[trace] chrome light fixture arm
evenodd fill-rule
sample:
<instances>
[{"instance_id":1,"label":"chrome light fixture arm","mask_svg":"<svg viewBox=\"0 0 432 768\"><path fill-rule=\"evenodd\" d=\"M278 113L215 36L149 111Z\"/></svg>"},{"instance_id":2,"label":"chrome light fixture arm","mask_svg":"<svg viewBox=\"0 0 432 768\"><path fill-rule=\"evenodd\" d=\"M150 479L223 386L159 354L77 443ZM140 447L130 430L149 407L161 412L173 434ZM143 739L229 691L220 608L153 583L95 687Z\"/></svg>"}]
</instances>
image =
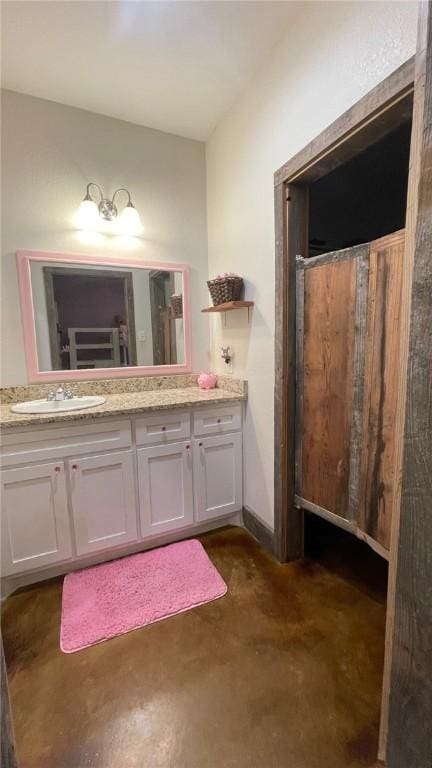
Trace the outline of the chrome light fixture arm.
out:
<instances>
[{"instance_id":1,"label":"chrome light fixture arm","mask_svg":"<svg viewBox=\"0 0 432 768\"><path fill-rule=\"evenodd\" d=\"M120 188L116 189L112 197L112 202L114 205L116 195L121 192L125 192L126 193L128 197L128 201L127 206L132 205L131 197L129 191L125 188Z\"/></svg>"},{"instance_id":2,"label":"chrome light fixture arm","mask_svg":"<svg viewBox=\"0 0 432 768\"><path fill-rule=\"evenodd\" d=\"M81 204L86 204L90 203L94 205L103 220L111 222L117 218L118 214L118 210L115 202L117 195L124 191L128 199L122 214L128 213L128 220L136 226L139 222L139 216L132 202L130 192L125 188L120 188L116 189L111 199L105 197L101 188L96 182L88 182L86 189L86 194ZM92 187L95 187L99 195L100 199L98 204L93 198L91 192Z\"/></svg>"},{"instance_id":3,"label":"chrome light fixture arm","mask_svg":"<svg viewBox=\"0 0 432 768\"><path fill-rule=\"evenodd\" d=\"M129 192L126 188L118 188L114 193L112 198L112 202L114 206L115 204L115 198L118 193L124 192L126 193L128 197L128 201L126 204L125 209L131 210L135 211L135 207L132 201L131 196Z\"/></svg>"},{"instance_id":4,"label":"chrome light fixture arm","mask_svg":"<svg viewBox=\"0 0 432 768\"><path fill-rule=\"evenodd\" d=\"M89 182L87 185L86 190L86 194L84 198L85 201L89 201L94 202L94 201L90 193L90 188L95 186L99 193L101 202L104 198L103 197L103 193L101 188L97 183L93 182Z\"/></svg>"}]
</instances>

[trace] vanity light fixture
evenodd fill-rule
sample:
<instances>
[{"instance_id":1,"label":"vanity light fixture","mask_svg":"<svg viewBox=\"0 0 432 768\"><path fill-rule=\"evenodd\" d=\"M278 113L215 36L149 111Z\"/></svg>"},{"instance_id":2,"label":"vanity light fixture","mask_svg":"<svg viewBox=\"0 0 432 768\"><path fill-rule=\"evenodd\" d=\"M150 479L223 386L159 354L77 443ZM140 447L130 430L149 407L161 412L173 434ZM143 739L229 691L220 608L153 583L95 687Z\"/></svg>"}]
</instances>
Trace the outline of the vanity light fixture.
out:
<instances>
[{"instance_id":1,"label":"vanity light fixture","mask_svg":"<svg viewBox=\"0 0 432 768\"><path fill-rule=\"evenodd\" d=\"M112 231L120 234L137 235L143 230L138 212L132 202L130 194L128 190L124 188L120 188L115 191L111 199L104 197L102 190L98 184L91 182L87 184L86 194L79 207L77 217L78 226L83 229L97 229L101 218L103 222L116 222L116 227ZM115 203L116 196L123 191L128 197L128 201L119 216L117 207ZM90 192L90 187L95 187L100 197L98 204L94 200Z\"/></svg>"}]
</instances>

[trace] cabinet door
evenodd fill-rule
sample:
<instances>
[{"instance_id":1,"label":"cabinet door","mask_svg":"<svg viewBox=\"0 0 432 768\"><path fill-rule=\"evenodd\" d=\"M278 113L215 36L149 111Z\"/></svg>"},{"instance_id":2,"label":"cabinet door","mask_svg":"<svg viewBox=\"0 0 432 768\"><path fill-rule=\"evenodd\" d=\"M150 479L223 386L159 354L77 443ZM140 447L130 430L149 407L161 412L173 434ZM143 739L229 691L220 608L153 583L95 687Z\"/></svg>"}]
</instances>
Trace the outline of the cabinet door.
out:
<instances>
[{"instance_id":1,"label":"cabinet door","mask_svg":"<svg viewBox=\"0 0 432 768\"><path fill-rule=\"evenodd\" d=\"M193 523L194 518L193 509L192 466L191 446L190 441L161 446L155 446L138 450L138 467L141 523L143 536L156 534L171 531Z\"/></svg>"},{"instance_id":2,"label":"cabinet door","mask_svg":"<svg viewBox=\"0 0 432 768\"><path fill-rule=\"evenodd\" d=\"M77 554L81 555L110 548L137 540L137 526L132 451L123 451L114 453L71 459L69 463L72 508Z\"/></svg>"},{"instance_id":3,"label":"cabinet door","mask_svg":"<svg viewBox=\"0 0 432 768\"><path fill-rule=\"evenodd\" d=\"M194 476L196 517L198 521L206 520L229 514L238 511L242 508L242 437L241 432L227 435L220 435L194 440Z\"/></svg>"},{"instance_id":4,"label":"cabinet door","mask_svg":"<svg viewBox=\"0 0 432 768\"><path fill-rule=\"evenodd\" d=\"M2 576L9 575L35 569L71 558L72 553L70 528L67 504L64 464L60 462L1 471L2 501Z\"/></svg>"}]
</instances>

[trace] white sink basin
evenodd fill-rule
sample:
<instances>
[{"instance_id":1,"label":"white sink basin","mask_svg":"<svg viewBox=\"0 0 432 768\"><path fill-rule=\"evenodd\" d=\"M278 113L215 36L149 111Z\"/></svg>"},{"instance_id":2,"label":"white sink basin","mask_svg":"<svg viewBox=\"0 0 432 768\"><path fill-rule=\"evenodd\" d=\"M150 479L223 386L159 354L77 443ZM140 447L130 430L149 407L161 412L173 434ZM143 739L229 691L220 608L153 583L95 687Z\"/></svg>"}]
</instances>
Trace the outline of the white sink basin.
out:
<instances>
[{"instance_id":1,"label":"white sink basin","mask_svg":"<svg viewBox=\"0 0 432 768\"><path fill-rule=\"evenodd\" d=\"M39 400L29 401L17 404L11 407L11 410L16 413L27 414L33 414L58 413L91 408L105 403L106 399L100 396L84 396L58 401Z\"/></svg>"}]
</instances>

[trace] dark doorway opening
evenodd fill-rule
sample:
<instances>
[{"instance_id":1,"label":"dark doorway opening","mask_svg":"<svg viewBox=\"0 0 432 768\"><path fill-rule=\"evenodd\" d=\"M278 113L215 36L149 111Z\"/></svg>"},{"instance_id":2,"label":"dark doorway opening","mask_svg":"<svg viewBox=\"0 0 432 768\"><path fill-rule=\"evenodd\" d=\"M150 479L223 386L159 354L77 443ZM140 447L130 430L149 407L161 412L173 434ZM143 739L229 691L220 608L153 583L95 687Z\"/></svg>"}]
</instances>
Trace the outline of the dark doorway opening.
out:
<instances>
[{"instance_id":1,"label":"dark doorway opening","mask_svg":"<svg viewBox=\"0 0 432 768\"><path fill-rule=\"evenodd\" d=\"M356 538L352 534L309 512L305 512L304 524L305 548L305 558L320 564L328 570L349 581L378 601L385 605L387 594L388 570L388 562L373 550L364 542Z\"/></svg>"},{"instance_id":2,"label":"dark doorway opening","mask_svg":"<svg viewBox=\"0 0 432 768\"><path fill-rule=\"evenodd\" d=\"M371 241L404 228L405 224L410 144L412 121L408 120L349 161L313 183L309 188L309 253L310 257Z\"/></svg>"},{"instance_id":3,"label":"dark doorway opening","mask_svg":"<svg viewBox=\"0 0 432 768\"><path fill-rule=\"evenodd\" d=\"M175 336L175 319L172 315L170 307L171 305L170 301L175 289L173 273L160 270L154 270L150 272L150 283L149 281L151 313L153 333L152 337L153 343L153 357L154 365L177 364L177 356Z\"/></svg>"}]
</instances>

